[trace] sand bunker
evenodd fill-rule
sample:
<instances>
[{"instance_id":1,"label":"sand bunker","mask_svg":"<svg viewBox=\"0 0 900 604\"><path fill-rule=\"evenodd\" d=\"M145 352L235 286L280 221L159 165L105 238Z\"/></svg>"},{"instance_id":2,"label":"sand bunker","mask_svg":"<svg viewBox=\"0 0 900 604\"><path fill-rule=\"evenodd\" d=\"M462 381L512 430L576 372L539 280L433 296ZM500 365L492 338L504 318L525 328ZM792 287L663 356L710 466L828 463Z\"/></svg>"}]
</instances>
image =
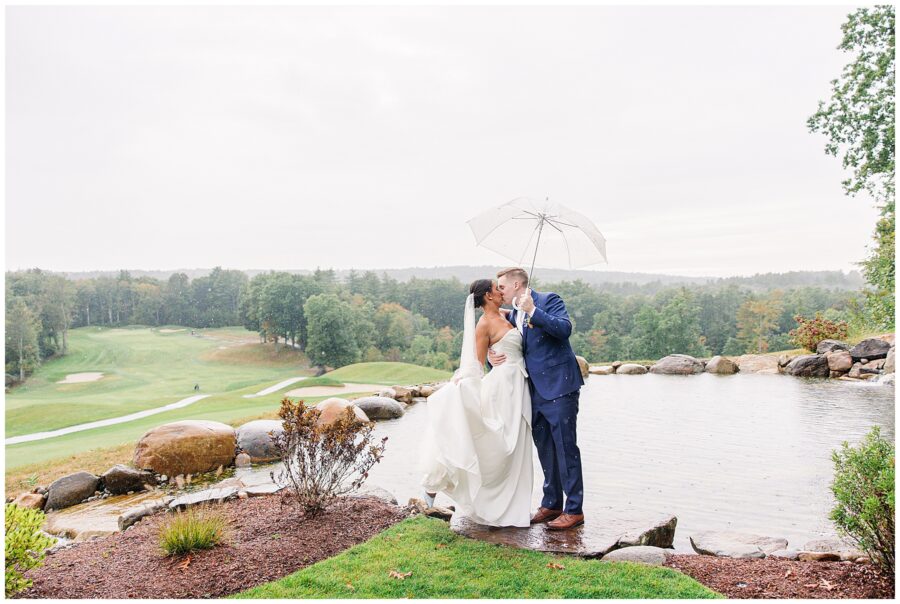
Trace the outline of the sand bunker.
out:
<instances>
[{"instance_id":1,"label":"sand bunker","mask_svg":"<svg viewBox=\"0 0 900 604\"><path fill-rule=\"evenodd\" d=\"M326 386L314 386L303 388L296 388L285 393L285 396L292 397L297 397L334 396L351 393L375 393L387 387L383 385L346 383L345 385L336 387Z\"/></svg>"},{"instance_id":2,"label":"sand bunker","mask_svg":"<svg viewBox=\"0 0 900 604\"><path fill-rule=\"evenodd\" d=\"M185 331L185 330L186 329L183 328L179 329L161 329L160 328L159 333L173 333Z\"/></svg>"},{"instance_id":3,"label":"sand bunker","mask_svg":"<svg viewBox=\"0 0 900 604\"><path fill-rule=\"evenodd\" d=\"M68 374L65 379L57 382L59 384L66 384L88 382L97 381L103 377L103 372L83 372L85 373Z\"/></svg>"}]
</instances>

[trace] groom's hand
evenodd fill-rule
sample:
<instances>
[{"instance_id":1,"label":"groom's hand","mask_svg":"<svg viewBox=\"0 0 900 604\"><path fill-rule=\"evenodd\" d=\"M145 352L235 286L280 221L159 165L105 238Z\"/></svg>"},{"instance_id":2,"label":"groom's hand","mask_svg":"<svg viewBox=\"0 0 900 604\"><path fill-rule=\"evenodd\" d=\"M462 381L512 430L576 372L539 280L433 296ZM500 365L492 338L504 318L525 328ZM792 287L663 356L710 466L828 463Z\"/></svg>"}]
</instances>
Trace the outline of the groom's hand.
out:
<instances>
[{"instance_id":1,"label":"groom's hand","mask_svg":"<svg viewBox=\"0 0 900 604\"><path fill-rule=\"evenodd\" d=\"M524 295L522 297L519 308L524 312L530 316L533 312L535 308L534 301L531 294L531 289L527 288Z\"/></svg>"},{"instance_id":2,"label":"groom's hand","mask_svg":"<svg viewBox=\"0 0 900 604\"><path fill-rule=\"evenodd\" d=\"M499 354L495 353L493 349L488 349L488 359L491 365L495 367L500 365L504 363L506 359L506 354Z\"/></svg>"}]
</instances>

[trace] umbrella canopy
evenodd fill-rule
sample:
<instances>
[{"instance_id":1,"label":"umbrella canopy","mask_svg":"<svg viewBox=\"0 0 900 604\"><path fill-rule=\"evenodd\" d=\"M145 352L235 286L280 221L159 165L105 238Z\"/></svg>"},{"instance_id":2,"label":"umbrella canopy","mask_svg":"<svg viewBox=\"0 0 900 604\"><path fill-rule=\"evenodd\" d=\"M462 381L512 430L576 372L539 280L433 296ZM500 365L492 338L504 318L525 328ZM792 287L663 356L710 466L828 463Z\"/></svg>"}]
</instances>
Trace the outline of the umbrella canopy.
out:
<instances>
[{"instance_id":1,"label":"umbrella canopy","mask_svg":"<svg viewBox=\"0 0 900 604\"><path fill-rule=\"evenodd\" d=\"M542 266L577 268L606 262L606 241L603 235L587 217L558 203L547 200L537 201L522 197L491 209L468 221L478 245L498 253L521 266L530 261L532 272L536 262Z\"/></svg>"}]
</instances>

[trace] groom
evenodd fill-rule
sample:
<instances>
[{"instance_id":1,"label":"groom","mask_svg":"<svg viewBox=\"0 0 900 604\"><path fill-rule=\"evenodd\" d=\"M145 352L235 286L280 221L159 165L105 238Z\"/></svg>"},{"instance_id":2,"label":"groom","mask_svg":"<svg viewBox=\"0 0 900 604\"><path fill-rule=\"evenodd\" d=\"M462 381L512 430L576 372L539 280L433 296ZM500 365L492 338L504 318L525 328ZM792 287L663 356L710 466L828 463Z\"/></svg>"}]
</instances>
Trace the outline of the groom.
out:
<instances>
[{"instance_id":1,"label":"groom","mask_svg":"<svg viewBox=\"0 0 900 604\"><path fill-rule=\"evenodd\" d=\"M547 522L548 529L562 531L585 523L582 511L583 485L580 453L576 440L576 426L580 391L583 381L578 363L569 342L572 326L563 301L556 293L540 293L528 289L528 273L520 268L509 268L498 272L498 286L505 304L516 302L519 309L509 312L508 319L522 333L523 349L532 403L532 426L533 436L544 475L542 504L531 520L532 524ZM502 364L507 358L490 350L488 356L492 367Z\"/></svg>"}]
</instances>

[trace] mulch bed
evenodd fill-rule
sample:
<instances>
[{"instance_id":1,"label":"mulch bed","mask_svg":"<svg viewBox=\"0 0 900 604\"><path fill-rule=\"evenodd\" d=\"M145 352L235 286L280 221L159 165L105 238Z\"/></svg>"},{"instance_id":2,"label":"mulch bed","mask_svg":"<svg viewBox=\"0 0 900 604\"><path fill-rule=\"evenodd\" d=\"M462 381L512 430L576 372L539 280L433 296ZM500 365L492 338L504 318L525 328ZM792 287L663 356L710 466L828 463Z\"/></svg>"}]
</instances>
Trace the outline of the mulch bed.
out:
<instances>
[{"instance_id":1,"label":"mulch bed","mask_svg":"<svg viewBox=\"0 0 900 604\"><path fill-rule=\"evenodd\" d=\"M679 570L706 586L731 598L819 598L836 599L840 598L869 599L894 598L894 577L878 570L873 565L844 562L802 562L775 558L755 559L735 559L701 555L673 555L668 557L666 566Z\"/></svg>"},{"instance_id":2,"label":"mulch bed","mask_svg":"<svg viewBox=\"0 0 900 604\"><path fill-rule=\"evenodd\" d=\"M158 545L158 529L168 515L161 513L148 517L127 531L73 546L48 556L43 566L27 573L35 584L19 596L27 598L207 598L220 597L283 577L309 565L333 556L352 546L363 542L406 517L403 509L375 499L342 499L318 517L307 519L289 500L277 495L230 501L219 507L230 520L230 533L226 544L184 556L166 557Z\"/></svg>"}]
</instances>

